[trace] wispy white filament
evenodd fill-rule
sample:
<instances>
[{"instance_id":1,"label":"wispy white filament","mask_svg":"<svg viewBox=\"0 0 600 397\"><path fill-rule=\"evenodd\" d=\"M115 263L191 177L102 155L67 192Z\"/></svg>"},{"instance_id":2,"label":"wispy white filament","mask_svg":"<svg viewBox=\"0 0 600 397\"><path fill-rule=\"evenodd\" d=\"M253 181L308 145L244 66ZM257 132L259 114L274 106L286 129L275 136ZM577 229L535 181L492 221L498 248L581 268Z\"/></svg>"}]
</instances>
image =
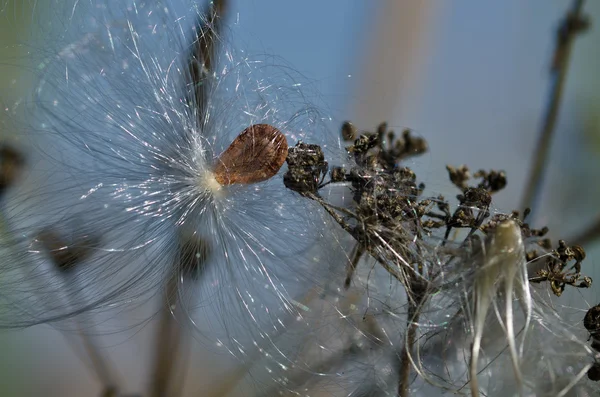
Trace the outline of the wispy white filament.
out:
<instances>
[{"instance_id":1,"label":"wispy white filament","mask_svg":"<svg viewBox=\"0 0 600 397\"><path fill-rule=\"evenodd\" d=\"M473 294L474 309L473 318L473 339L471 351L470 370L470 384L472 396L479 396L478 373L478 362L481 351L481 342L489 321L488 316L490 308L503 301L505 306L497 311L499 323L504 331L509 348L512 365L518 390L522 389L523 377L521 372L520 359L522 352L517 349L515 335L513 305L515 289L521 304L525 311L526 323L525 327L528 327L532 311L532 304L529 289L525 257L525 248L521 234L521 228L513 221L507 221L497 226L485 245L482 262L475 271Z\"/></svg>"},{"instance_id":2,"label":"wispy white filament","mask_svg":"<svg viewBox=\"0 0 600 397\"><path fill-rule=\"evenodd\" d=\"M195 282L180 281L183 296L189 288L197 290L186 309L191 324L200 332L223 344L271 344L269 334L281 327L287 317L298 315L295 298L325 283L333 275L328 263L317 255L323 245L333 246L326 231L330 225L316 207L284 187L281 173L267 181L251 185L218 186L211 175L216 159L238 134L250 125L267 122L285 133L289 146L301 139L318 143L331 153L338 151L337 139L331 139L327 120L312 100L318 100L301 83L303 78L274 57L253 57L234 48L226 36L214 35L215 46L222 49L202 84L208 88L207 102L201 107L193 94L197 88L190 71L190 58L199 36L206 4L190 0L138 1L72 1L66 14L64 1L57 1L53 24L41 23L40 28L48 37L36 37L31 54L36 87L19 128L35 147L28 176L8 200L6 210L11 231L19 239L1 263L3 311L0 326L19 327L60 320L92 310L96 313L139 304L162 291L162 285L170 278L182 234L209 243L210 256ZM88 260L76 269L76 290L87 299L64 306L57 297L66 295L35 235L44 227L59 228L75 238L85 230L98 234L101 242ZM241 347L233 354L245 355Z\"/></svg>"}]
</instances>

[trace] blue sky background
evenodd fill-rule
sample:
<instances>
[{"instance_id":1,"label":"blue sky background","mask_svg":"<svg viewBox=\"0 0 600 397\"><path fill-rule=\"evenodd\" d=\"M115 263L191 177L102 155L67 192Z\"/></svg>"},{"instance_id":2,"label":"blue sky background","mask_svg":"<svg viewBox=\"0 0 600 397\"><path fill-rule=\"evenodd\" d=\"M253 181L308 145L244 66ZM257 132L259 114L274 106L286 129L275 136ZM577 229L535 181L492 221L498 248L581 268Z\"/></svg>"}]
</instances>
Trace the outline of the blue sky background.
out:
<instances>
[{"instance_id":1,"label":"blue sky background","mask_svg":"<svg viewBox=\"0 0 600 397\"><path fill-rule=\"evenodd\" d=\"M316 83L327 104L342 115L347 104L346 95L350 94L348 86L349 76L358 71L357 57L372 34L372 27L383 2L367 2L356 0L335 0L323 1L317 0L295 1L261 0L236 0L232 2L230 21L239 21L239 32L244 32L244 37L239 38L248 52L273 54L281 57L298 71Z\"/></svg>"}]
</instances>

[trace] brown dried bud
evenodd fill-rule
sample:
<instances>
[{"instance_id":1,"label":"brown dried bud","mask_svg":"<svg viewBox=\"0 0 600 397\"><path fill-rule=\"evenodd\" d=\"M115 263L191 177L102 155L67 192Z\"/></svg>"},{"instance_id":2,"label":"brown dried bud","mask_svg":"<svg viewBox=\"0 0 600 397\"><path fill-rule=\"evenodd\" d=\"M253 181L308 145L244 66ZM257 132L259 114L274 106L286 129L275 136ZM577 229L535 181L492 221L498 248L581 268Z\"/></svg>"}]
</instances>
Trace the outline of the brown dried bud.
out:
<instances>
[{"instance_id":1,"label":"brown dried bud","mask_svg":"<svg viewBox=\"0 0 600 397\"><path fill-rule=\"evenodd\" d=\"M341 131L342 133L342 138L346 141L354 141L356 138L356 127L351 123L347 121L343 123Z\"/></svg>"},{"instance_id":2,"label":"brown dried bud","mask_svg":"<svg viewBox=\"0 0 600 397\"><path fill-rule=\"evenodd\" d=\"M94 247L98 245L99 239L89 236L82 236L77 238L75 242L71 245L52 229L48 228L43 230L38 234L37 239L42 245L49 255L53 263L59 271L66 272L73 270L79 264L86 260L92 255Z\"/></svg>"},{"instance_id":3,"label":"brown dried bud","mask_svg":"<svg viewBox=\"0 0 600 397\"><path fill-rule=\"evenodd\" d=\"M340 182L344 181L345 177L346 171L343 167L334 167L331 171L330 176L331 174L331 181L335 183L336 182Z\"/></svg>"},{"instance_id":4,"label":"brown dried bud","mask_svg":"<svg viewBox=\"0 0 600 397\"><path fill-rule=\"evenodd\" d=\"M588 331L593 336L600 334L600 304L589 309L586 314L583 321L585 327Z\"/></svg>"},{"instance_id":5,"label":"brown dried bud","mask_svg":"<svg viewBox=\"0 0 600 397\"><path fill-rule=\"evenodd\" d=\"M286 159L288 151L286 137L276 128L267 124L256 124L245 129L220 156L214 170L215 178L220 185L228 185L237 183L244 184L251 184L264 181L276 175Z\"/></svg>"},{"instance_id":6,"label":"brown dried bud","mask_svg":"<svg viewBox=\"0 0 600 397\"><path fill-rule=\"evenodd\" d=\"M13 148L4 144L0 148L0 197L4 190L14 182L17 177L19 172L24 165L25 161L23 155Z\"/></svg>"}]
</instances>

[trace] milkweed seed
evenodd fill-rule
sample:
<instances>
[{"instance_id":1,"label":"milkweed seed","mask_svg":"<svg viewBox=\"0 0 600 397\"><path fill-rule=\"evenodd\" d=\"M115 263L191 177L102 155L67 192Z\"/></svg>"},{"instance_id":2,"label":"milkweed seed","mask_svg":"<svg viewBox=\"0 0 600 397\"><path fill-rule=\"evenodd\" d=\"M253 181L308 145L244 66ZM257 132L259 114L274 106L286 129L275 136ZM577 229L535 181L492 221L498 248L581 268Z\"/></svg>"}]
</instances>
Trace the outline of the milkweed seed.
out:
<instances>
[{"instance_id":1,"label":"milkweed seed","mask_svg":"<svg viewBox=\"0 0 600 397\"><path fill-rule=\"evenodd\" d=\"M267 180L277 174L287 156L288 148L286 137L276 128L267 124L256 124L247 128L238 135L231 144L220 156L215 167L214 173L216 181L221 185L240 184L252 184Z\"/></svg>"}]
</instances>

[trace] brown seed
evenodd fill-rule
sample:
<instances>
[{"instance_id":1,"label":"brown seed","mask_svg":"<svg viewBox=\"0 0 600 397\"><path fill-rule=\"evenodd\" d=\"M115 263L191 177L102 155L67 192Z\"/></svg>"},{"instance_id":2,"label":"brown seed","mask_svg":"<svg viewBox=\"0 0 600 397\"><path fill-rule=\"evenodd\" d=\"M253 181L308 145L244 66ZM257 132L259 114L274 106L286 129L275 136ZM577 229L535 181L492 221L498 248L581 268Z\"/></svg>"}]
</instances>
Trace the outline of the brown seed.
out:
<instances>
[{"instance_id":1,"label":"brown seed","mask_svg":"<svg viewBox=\"0 0 600 397\"><path fill-rule=\"evenodd\" d=\"M264 181L276 175L286 159L288 150L286 138L277 128L267 124L256 124L245 129L220 156L214 170L215 180L222 185L228 185L237 183L244 184L251 184Z\"/></svg>"}]
</instances>

